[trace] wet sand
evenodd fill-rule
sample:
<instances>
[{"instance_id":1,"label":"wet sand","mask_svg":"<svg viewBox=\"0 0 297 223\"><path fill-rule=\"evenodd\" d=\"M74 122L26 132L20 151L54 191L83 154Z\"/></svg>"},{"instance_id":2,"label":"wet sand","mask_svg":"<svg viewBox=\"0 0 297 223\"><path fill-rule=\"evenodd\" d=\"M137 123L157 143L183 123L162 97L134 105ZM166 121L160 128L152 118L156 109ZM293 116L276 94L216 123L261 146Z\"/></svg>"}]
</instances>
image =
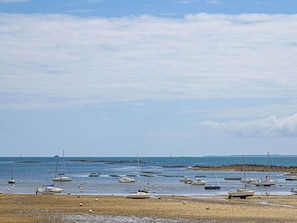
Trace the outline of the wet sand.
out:
<instances>
[{"instance_id":1,"label":"wet sand","mask_svg":"<svg viewBox=\"0 0 297 223\"><path fill-rule=\"evenodd\" d=\"M270 222L274 223L285 222L297 222L297 195L275 196L255 196L244 199L235 198L230 200L227 196L204 197L188 197L164 196L147 199L130 199L119 196L73 195L58 195L0 194L0 210L1 222L11 222L15 223L20 222L251 222Z\"/></svg>"}]
</instances>

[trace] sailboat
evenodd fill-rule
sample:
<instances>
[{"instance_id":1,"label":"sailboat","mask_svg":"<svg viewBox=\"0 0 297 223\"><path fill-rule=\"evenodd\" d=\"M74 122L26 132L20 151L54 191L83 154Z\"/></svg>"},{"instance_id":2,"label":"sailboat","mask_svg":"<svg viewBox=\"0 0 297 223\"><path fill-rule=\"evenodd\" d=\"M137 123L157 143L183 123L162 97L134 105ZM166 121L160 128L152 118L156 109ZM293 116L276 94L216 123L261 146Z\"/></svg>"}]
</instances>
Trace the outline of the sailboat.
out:
<instances>
[{"instance_id":1,"label":"sailboat","mask_svg":"<svg viewBox=\"0 0 297 223\"><path fill-rule=\"evenodd\" d=\"M14 169L12 165L12 172L11 179L8 180L8 183L11 184L15 184L16 182L14 178Z\"/></svg>"},{"instance_id":2,"label":"sailboat","mask_svg":"<svg viewBox=\"0 0 297 223\"><path fill-rule=\"evenodd\" d=\"M253 184L255 184L257 186L271 186L276 185L277 181L270 178L270 174L269 170L270 166L270 161L269 152L268 155L268 162L267 169L268 175L266 175L266 176L264 179L260 179L252 183Z\"/></svg>"},{"instance_id":3,"label":"sailboat","mask_svg":"<svg viewBox=\"0 0 297 223\"><path fill-rule=\"evenodd\" d=\"M54 182L57 181L63 182L68 181L72 181L72 178L68 176L65 175L65 173L60 172L59 160L57 160L56 165L56 174L54 178L53 179ZM64 151L63 153L63 158L64 156Z\"/></svg>"},{"instance_id":4,"label":"sailboat","mask_svg":"<svg viewBox=\"0 0 297 223\"><path fill-rule=\"evenodd\" d=\"M216 181L217 179L217 184L207 185L204 187L204 189L209 190L220 190L221 188L221 187L218 181L217 176L215 173Z\"/></svg>"},{"instance_id":5,"label":"sailboat","mask_svg":"<svg viewBox=\"0 0 297 223\"><path fill-rule=\"evenodd\" d=\"M253 196L255 192L255 190L249 189L246 188L246 183L247 185L245 177L245 164L243 169L244 173L244 176L243 181L245 186L244 189L237 189L236 191L232 191L228 192L229 196L228 196L230 200L233 197L241 197L239 198L244 199L249 196Z\"/></svg>"}]
</instances>

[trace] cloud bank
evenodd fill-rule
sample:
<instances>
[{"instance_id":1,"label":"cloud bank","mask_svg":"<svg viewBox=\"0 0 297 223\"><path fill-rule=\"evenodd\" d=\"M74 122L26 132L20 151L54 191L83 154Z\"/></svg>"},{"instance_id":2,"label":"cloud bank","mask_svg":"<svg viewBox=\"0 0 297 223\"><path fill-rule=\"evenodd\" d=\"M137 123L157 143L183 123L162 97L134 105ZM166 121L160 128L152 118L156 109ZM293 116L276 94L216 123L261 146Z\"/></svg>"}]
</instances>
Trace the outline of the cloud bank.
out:
<instances>
[{"instance_id":1,"label":"cloud bank","mask_svg":"<svg viewBox=\"0 0 297 223\"><path fill-rule=\"evenodd\" d=\"M224 132L231 133L237 136L242 137L297 137L297 112L295 114L281 118L276 116L271 116L267 118L257 120L247 121L238 121L224 122L218 123L220 122L214 122L210 121L201 123L201 126L207 129L211 130L215 130L220 132Z\"/></svg>"},{"instance_id":2,"label":"cloud bank","mask_svg":"<svg viewBox=\"0 0 297 223\"><path fill-rule=\"evenodd\" d=\"M30 15L14 14L0 14L0 68L0 88L1 108L51 108L67 106L82 106L111 101L171 100L180 99L239 98L289 98L295 95L297 84L296 80L297 28L297 15L242 14L238 15L212 14L190 14L181 19L171 19L148 16L113 18L108 19L99 17L85 18L57 14L53 15L34 14Z\"/></svg>"}]
</instances>

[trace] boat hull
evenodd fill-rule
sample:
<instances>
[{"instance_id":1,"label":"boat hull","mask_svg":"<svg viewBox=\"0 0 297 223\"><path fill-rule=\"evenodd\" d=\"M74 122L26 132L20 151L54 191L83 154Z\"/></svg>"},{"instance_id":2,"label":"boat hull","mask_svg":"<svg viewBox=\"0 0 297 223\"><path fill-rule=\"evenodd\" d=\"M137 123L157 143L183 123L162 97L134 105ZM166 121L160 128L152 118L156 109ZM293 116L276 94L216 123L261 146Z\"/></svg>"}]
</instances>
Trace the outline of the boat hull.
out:
<instances>
[{"instance_id":1,"label":"boat hull","mask_svg":"<svg viewBox=\"0 0 297 223\"><path fill-rule=\"evenodd\" d=\"M253 196L255 191L253 190L241 189L239 189L236 191L229 192L229 198L238 197L245 199L245 198L249 196Z\"/></svg>"},{"instance_id":2,"label":"boat hull","mask_svg":"<svg viewBox=\"0 0 297 223\"><path fill-rule=\"evenodd\" d=\"M54 179L53 177L53 181L59 182L72 181L72 178L70 177L55 177Z\"/></svg>"},{"instance_id":3,"label":"boat hull","mask_svg":"<svg viewBox=\"0 0 297 223\"><path fill-rule=\"evenodd\" d=\"M124 197L126 198L135 199L147 199L151 197L152 196L148 193L142 192L136 192L138 193L134 193L128 194Z\"/></svg>"},{"instance_id":4,"label":"boat hull","mask_svg":"<svg viewBox=\"0 0 297 223\"><path fill-rule=\"evenodd\" d=\"M53 186L43 186L45 187L41 187L37 188L36 193L36 194L41 193L39 194L50 195L61 193L65 190L64 189Z\"/></svg>"},{"instance_id":5,"label":"boat hull","mask_svg":"<svg viewBox=\"0 0 297 223\"><path fill-rule=\"evenodd\" d=\"M216 185L212 185L208 186L205 186L204 189L209 190L219 190L222 188L220 186Z\"/></svg>"}]
</instances>

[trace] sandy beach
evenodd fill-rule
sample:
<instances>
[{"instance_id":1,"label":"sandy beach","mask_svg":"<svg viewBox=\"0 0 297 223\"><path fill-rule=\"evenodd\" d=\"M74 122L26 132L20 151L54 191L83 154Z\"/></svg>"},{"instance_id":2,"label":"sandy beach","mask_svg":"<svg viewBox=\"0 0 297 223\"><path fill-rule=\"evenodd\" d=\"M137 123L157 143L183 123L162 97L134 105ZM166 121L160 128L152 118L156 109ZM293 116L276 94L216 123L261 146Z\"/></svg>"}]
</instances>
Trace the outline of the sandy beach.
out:
<instances>
[{"instance_id":1,"label":"sandy beach","mask_svg":"<svg viewBox=\"0 0 297 223\"><path fill-rule=\"evenodd\" d=\"M297 222L297 195L277 196L255 196L244 199L228 199L227 196L203 197L188 197L164 196L147 199L129 199L121 196L71 195L48 195L14 194L0 194L0 208L1 218L3 222L100 222L276 222Z\"/></svg>"}]
</instances>

